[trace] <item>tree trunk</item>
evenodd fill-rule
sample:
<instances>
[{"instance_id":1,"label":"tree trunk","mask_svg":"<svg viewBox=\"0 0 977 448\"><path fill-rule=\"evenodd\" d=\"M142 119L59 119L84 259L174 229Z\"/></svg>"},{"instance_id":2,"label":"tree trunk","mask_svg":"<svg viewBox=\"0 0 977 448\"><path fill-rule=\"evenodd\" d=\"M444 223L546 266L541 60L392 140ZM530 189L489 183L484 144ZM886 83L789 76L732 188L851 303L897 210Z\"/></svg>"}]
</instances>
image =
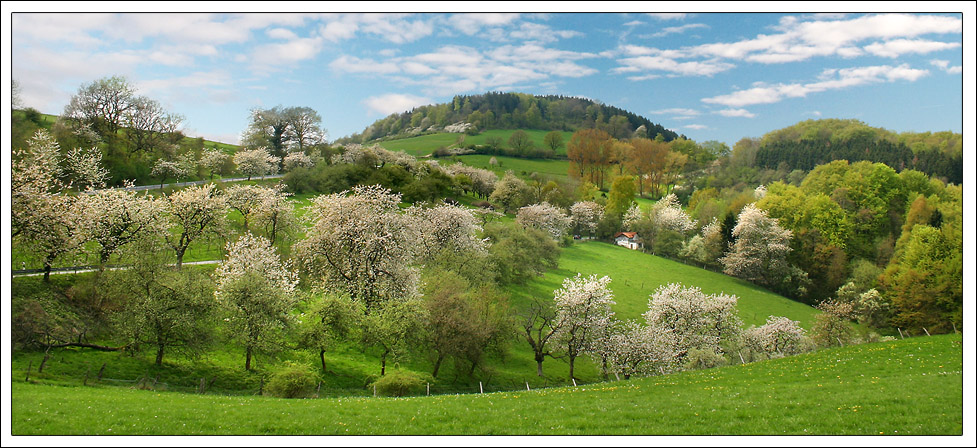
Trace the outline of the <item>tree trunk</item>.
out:
<instances>
[{"instance_id":1,"label":"tree trunk","mask_svg":"<svg viewBox=\"0 0 977 448\"><path fill-rule=\"evenodd\" d=\"M322 369L323 372L327 371L326 370L326 366L325 362L324 357L325 350L320 350L319 356L320 358Z\"/></svg>"},{"instance_id":2,"label":"tree trunk","mask_svg":"<svg viewBox=\"0 0 977 448\"><path fill-rule=\"evenodd\" d=\"M177 265L176 263L177 270L182 270L182 264L186 249L184 248L182 249L178 249L176 250L177 260Z\"/></svg>"},{"instance_id":3,"label":"tree trunk","mask_svg":"<svg viewBox=\"0 0 977 448\"><path fill-rule=\"evenodd\" d=\"M574 368L575 356L569 356L569 375L570 379L574 379Z\"/></svg>"},{"instance_id":4,"label":"tree trunk","mask_svg":"<svg viewBox=\"0 0 977 448\"><path fill-rule=\"evenodd\" d=\"M246 364L245 366L247 371L250 371L251 369L252 350L249 346L246 351Z\"/></svg>"},{"instance_id":5,"label":"tree trunk","mask_svg":"<svg viewBox=\"0 0 977 448\"><path fill-rule=\"evenodd\" d=\"M444 354L439 354L437 359L435 363L432 375L433 378L437 378L437 377L439 370L444 358Z\"/></svg>"},{"instance_id":6,"label":"tree trunk","mask_svg":"<svg viewBox=\"0 0 977 448\"><path fill-rule=\"evenodd\" d=\"M164 352L164 345L158 345L157 353L155 362L156 366L161 366L163 358Z\"/></svg>"},{"instance_id":7,"label":"tree trunk","mask_svg":"<svg viewBox=\"0 0 977 448\"><path fill-rule=\"evenodd\" d=\"M541 353L536 353L535 355L535 359L537 363L537 376L542 377L543 375L543 365L544 357Z\"/></svg>"}]
</instances>

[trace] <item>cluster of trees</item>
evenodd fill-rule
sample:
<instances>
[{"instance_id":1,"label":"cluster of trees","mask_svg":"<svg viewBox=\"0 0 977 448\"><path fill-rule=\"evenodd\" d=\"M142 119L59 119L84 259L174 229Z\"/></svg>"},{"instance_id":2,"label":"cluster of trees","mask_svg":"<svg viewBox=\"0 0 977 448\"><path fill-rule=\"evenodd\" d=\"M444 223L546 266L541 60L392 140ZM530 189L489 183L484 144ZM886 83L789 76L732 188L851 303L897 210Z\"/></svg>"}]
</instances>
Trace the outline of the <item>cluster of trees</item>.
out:
<instances>
[{"instance_id":1,"label":"cluster of trees","mask_svg":"<svg viewBox=\"0 0 977 448\"><path fill-rule=\"evenodd\" d=\"M338 143L365 143L377 139L415 135L425 132L439 132L451 124L462 122L470 124L468 132L474 133L491 129L532 129L573 131L581 129L600 129L618 138L628 138L637 132L646 138L661 134L668 142L679 137L676 133L631 112L584 98L560 96L537 96L520 93L490 92L480 95L455 96L451 103L416 107L411 111L391 115L375 122L360 133L339 140Z\"/></svg>"},{"instance_id":2,"label":"cluster of trees","mask_svg":"<svg viewBox=\"0 0 977 448\"><path fill-rule=\"evenodd\" d=\"M788 169L812 170L815 166L837 160L881 162L898 170L913 169L942 179L946 182L960 184L963 180L963 164L962 135L950 132L924 133L907 132L899 134L880 128L873 128L857 120L824 119L805 121L764 135L755 149L755 161L758 166L766 168L775 168L784 163Z\"/></svg>"}]
</instances>

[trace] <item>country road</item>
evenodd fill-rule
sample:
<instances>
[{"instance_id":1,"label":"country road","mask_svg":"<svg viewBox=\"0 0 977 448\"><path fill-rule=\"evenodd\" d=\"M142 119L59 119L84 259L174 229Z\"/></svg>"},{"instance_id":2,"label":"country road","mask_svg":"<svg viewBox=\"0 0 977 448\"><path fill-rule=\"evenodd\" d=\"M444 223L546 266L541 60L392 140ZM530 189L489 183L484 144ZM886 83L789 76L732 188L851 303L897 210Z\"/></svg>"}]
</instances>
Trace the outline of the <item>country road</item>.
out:
<instances>
[{"instance_id":1,"label":"country road","mask_svg":"<svg viewBox=\"0 0 977 448\"><path fill-rule=\"evenodd\" d=\"M221 183L245 181L249 180L247 177L240 177L238 178L227 178L219 179L214 181L208 180L193 181L164 184L162 186L163 188L172 187L181 187L195 185L200 185L212 182L217 182ZM116 187L111 189L124 189L128 191L142 191L160 189L160 185L156 184L157 185L144 185L125 188L121 187ZM253 176L250 180L256 180L280 178L284 176L283 174L274 174L276 175L257 176Z\"/></svg>"},{"instance_id":2,"label":"country road","mask_svg":"<svg viewBox=\"0 0 977 448\"><path fill-rule=\"evenodd\" d=\"M63 274L73 274L89 272L95 272L98 268L94 266L78 266L74 267L53 268L50 275ZM24 269L22 270L12 270L12 277L22 277L39 276L43 275L43 269ZM217 264L223 260L203 260L205 261L185 262L182 265L198 265ZM129 266L112 266L105 269L110 270L118 270L127 269ZM174 263L169 266L175 266Z\"/></svg>"}]
</instances>

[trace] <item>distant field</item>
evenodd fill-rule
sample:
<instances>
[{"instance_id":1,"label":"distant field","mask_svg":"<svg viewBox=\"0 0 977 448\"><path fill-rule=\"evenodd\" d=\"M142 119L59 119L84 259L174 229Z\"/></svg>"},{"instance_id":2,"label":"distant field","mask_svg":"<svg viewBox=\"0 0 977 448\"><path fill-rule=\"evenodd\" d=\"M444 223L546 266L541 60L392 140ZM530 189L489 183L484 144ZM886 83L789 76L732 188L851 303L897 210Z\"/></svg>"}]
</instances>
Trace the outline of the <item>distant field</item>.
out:
<instances>
[{"instance_id":1,"label":"distant field","mask_svg":"<svg viewBox=\"0 0 977 448\"><path fill-rule=\"evenodd\" d=\"M409 435L493 434L604 435L963 435L962 338L956 334L829 349L809 354L754 363L633 380L543 390L406 398L360 397L286 400L256 396L197 395L99 387L67 387L26 384L17 372L11 386L11 434L18 435L118 435L122 434L195 435Z\"/></svg>"},{"instance_id":2,"label":"distant field","mask_svg":"<svg viewBox=\"0 0 977 448\"><path fill-rule=\"evenodd\" d=\"M464 145L471 144L484 145L489 137L501 137L504 147L508 147L508 139L517 130L487 130L475 136L453 133L445 133L431 134L414 137L378 142L382 147L394 151L403 151L415 156L421 156L428 155L441 146L450 147L458 143L461 137ZM538 130L524 130L537 147L542 148L548 147L544 142L545 135L552 131ZM566 155L566 145L572 136L573 132L561 132L564 138L564 145L555 152L559 155Z\"/></svg>"},{"instance_id":3,"label":"distant field","mask_svg":"<svg viewBox=\"0 0 977 448\"><path fill-rule=\"evenodd\" d=\"M738 306L739 314L745 325L763 325L769 315L782 316L799 321L803 327L810 328L817 310L804 304L790 300L742 280L729 276L606 243L588 241L576 243L571 247L563 249L558 269L531 281L525 287L511 288L512 293L521 302L536 297L552 299L554 290L560 288L564 279L580 273L586 276L593 274L609 276L612 280L609 287L614 293L616 304L613 308L620 319L638 319L648 308L649 296L661 285L676 283L698 287L708 294L724 293L739 296Z\"/></svg>"},{"instance_id":4,"label":"distant field","mask_svg":"<svg viewBox=\"0 0 977 448\"><path fill-rule=\"evenodd\" d=\"M488 163L493 156L472 154L459 156L456 158L465 164L479 168L491 170L502 176L506 171L511 170L518 176L524 178L529 176L534 172L555 176L564 177L568 176L568 161L564 160L551 159L547 160L537 159L525 159L501 156L494 156L500 164L497 166L493 166ZM452 162L449 159L442 159L442 163L447 164Z\"/></svg>"}]
</instances>

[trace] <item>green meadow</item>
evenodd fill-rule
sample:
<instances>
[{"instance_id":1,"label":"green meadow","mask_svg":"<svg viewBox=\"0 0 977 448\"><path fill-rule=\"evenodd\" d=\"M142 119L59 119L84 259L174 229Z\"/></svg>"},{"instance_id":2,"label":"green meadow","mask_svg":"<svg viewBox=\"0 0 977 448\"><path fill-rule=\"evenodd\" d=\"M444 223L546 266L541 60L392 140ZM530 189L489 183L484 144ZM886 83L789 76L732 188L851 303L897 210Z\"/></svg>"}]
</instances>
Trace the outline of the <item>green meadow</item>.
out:
<instances>
[{"instance_id":1,"label":"green meadow","mask_svg":"<svg viewBox=\"0 0 977 448\"><path fill-rule=\"evenodd\" d=\"M257 396L226 396L159 392L139 389L29 384L16 377L12 384L11 431L13 435L500 435L957 435L963 434L962 338L958 335L943 335L828 349L802 355L747 364L622 381L528 391L390 398L360 397L305 399L280 399Z\"/></svg>"}]
</instances>

